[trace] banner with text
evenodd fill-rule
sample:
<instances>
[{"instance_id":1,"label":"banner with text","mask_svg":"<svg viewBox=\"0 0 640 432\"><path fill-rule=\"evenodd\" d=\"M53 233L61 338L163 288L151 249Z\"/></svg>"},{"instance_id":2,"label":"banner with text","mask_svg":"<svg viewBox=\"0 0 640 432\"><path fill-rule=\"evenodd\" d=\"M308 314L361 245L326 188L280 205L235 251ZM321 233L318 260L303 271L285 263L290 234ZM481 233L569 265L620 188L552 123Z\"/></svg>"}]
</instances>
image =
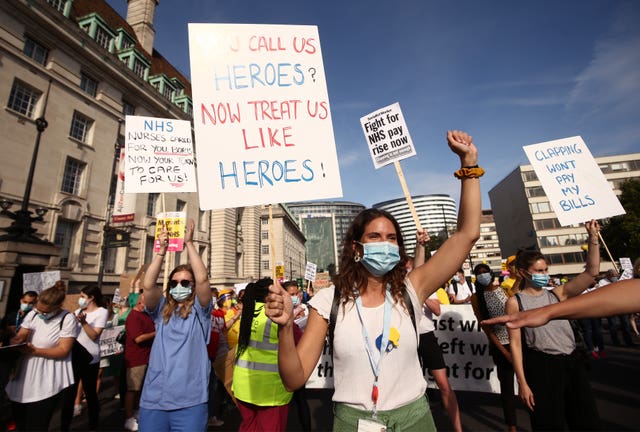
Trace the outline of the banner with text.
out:
<instances>
[{"instance_id":1,"label":"banner with text","mask_svg":"<svg viewBox=\"0 0 640 432\"><path fill-rule=\"evenodd\" d=\"M470 305L441 305L441 315L434 322L436 328L435 332L447 366L447 374L453 390L460 390L490 393L500 393L500 387L495 366L489 352L489 345L486 335L482 331ZM333 365L327 341L314 371L306 384L306 388L333 388ZM430 388L437 388L434 378L424 369L424 375Z\"/></svg>"},{"instance_id":2,"label":"banner with text","mask_svg":"<svg viewBox=\"0 0 640 432\"><path fill-rule=\"evenodd\" d=\"M362 128L368 144L374 166L377 169L393 162L402 160L415 155L416 152L398 102L370 113L360 119Z\"/></svg>"},{"instance_id":3,"label":"banner with text","mask_svg":"<svg viewBox=\"0 0 640 432\"><path fill-rule=\"evenodd\" d=\"M29 291L35 291L39 293L44 290L54 286L61 278L61 273L59 270L51 271L29 273L23 273L23 293Z\"/></svg>"},{"instance_id":4,"label":"banner with text","mask_svg":"<svg viewBox=\"0 0 640 432\"><path fill-rule=\"evenodd\" d=\"M125 174L125 150L122 146L120 153L120 157L118 167L118 173L116 189L116 194L111 222L113 223L130 222L134 220L135 216L136 194L131 194L125 193L125 184L124 180Z\"/></svg>"},{"instance_id":5,"label":"banner with text","mask_svg":"<svg viewBox=\"0 0 640 432\"><path fill-rule=\"evenodd\" d=\"M191 24L189 28L189 38L195 135L198 143L197 161L200 208L204 210L265 204L279 202L341 197L342 191L318 30L316 26L226 24Z\"/></svg>"},{"instance_id":6,"label":"banner with text","mask_svg":"<svg viewBox=\"0 0 640 432\"><path fill-rule=\"evenodd\" d=\"M157 221L154 243L154 252L156 253L160 251L160 243L158 238L160 233L162 232L162 228L165 227L167 231L169 239L169 243L167 251L172 252L182 251L184 247L184 239L186 223L186 212L168 212L156 214Z\"/></svg>"},{"instance_id":7,"label":"banner with text","mask_svg":"<svg viewBox=\"0 0 640 432\"><path fill-rule=\"evenodd\" d=\"M525 146L523 148L538 178L561 225L565 226L582 223L594 219L601 219L626 213L585 143L580 136L567 138Z\"/></svg>"},{"instance_id":8,"label":"banner with text","mask_svg":"<svg viewBox=\"0 0 640 432\"><path fill-rule=\"evenodd\" d=\"M305 279L312 282L315 282L316 277L317 265L314 263L306 261L305 275Z\"/></svg>"},{"instance_id":9,"label":"banner with text","mask_svg":"<svg viewBox=\"0 0 640 432\"><path fill-rule=\"evenodd\" d=\"M126 116L125 153L125 173L124 180L126 193L197 192L194 164L192 135L190 122L185 120L168 119L137 116Z\"/></svg>"},{"instance_id":10,"label":"banner with text","mask_svg":"<svg viewBox=\"0 0 640 432\"><path fill-rule=\"evenodd\" d=\"M125 325L121 325L112 327L104 328L100 336L100 354L101 358L103 358L116 354L123 352L124 348L121 344L116 341L116 340L121 331L125 329Z\"/></svg>"}]
</instances>

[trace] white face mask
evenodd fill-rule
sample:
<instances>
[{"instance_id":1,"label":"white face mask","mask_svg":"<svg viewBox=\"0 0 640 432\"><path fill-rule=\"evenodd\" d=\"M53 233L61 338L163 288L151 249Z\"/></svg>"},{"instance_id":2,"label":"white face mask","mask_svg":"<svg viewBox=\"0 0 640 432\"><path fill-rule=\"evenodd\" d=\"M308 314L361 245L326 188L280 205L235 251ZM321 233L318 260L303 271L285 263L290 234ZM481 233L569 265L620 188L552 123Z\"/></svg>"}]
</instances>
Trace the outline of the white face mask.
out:
<instances>
[{"instance_id":1,"label":"white face mask","mask_svg":"<svg viewBox=\"0 0 640 432\"><path fill-rule=\"evenodd\" d=\"M80 308L84 309L88 306L88 302L89 303L87 299L83 297L80 297L78 300L78 304Z\"/></svg>"}]
</instances>

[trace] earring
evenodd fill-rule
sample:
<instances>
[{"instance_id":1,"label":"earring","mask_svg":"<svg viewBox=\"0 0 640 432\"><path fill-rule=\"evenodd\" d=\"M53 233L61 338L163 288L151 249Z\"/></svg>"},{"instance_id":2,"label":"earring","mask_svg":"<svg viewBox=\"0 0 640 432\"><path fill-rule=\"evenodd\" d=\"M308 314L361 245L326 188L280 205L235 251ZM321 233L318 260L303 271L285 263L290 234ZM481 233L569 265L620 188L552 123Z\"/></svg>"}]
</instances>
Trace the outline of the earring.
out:
<instances>
[{"instance_id":1,"label":"earring","mask_svg":"<svg viewBox=\"0 0 640 432\"><path fill-rule=\"evenodd\" d=\"M359 253L359 251L356 251L355 254L354 258L354 262L358 263L359 261L360 263L361 257Z\"/></svg>"}]
</instances>

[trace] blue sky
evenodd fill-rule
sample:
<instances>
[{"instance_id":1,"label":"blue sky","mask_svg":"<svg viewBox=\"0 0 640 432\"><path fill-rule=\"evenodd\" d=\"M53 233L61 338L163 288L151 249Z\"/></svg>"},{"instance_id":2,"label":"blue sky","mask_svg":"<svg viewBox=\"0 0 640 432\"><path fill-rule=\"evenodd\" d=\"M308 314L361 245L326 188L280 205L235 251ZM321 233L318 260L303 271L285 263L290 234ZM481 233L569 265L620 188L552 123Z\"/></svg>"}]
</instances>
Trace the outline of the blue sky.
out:
<instances>
[{"instance_id":1,"label":"blue sky","mask_svg":"<svg viewBox=\"0 0 640 432\"><path fill-rule=\"evenodd\" d=\"M404 196L393 165L374 170L360 125L359 118L386 105L399 101L418 155L401 162L412 195L446 193L458 200L459 185L451 173L458 168L457 157L446 147L446 129L462 129L472 134L480 153L480 163L487 172L483 178L483 208L490 208L487 192L519 164L528 163L521 146L581 134L594 156L640 152L640 2L611 0L546 0L532 1L490 0L415 0L391 2L355 0L334 1L271 0L267 2L246 0L160 0L155 16L155 49L189 77L188 22L318 25L344 194L342 199L367 205ZM107 0L122 16L126 16L126 0Z\"/></svg>"}]
</instances>

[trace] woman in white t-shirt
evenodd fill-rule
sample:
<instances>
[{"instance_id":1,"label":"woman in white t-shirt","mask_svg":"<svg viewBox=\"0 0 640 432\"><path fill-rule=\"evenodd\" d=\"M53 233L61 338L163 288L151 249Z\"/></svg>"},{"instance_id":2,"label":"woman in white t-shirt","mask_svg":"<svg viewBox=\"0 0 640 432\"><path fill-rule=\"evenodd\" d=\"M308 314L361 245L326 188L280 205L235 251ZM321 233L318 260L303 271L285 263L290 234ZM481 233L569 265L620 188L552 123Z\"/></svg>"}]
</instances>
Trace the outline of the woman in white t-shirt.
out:
<instances>
[{"instance_id":1,"label":"woman in white t-shirt","mask_svg":"<svg viewBox=\"0 0 640 432\"><path fill-rule=\"evenodd\" d=\"M100 336L108 321L108 310L102 306L104 301L101 291L97 286L89 286L82 289L78 303L80 307L74 313L82 329L77 339L80 346L75 346L73 362L76 379L79 383L73 407L73 416L81 414L81 401L83 392L86 398L89 415L89 429L94 430L98 428L99 412L99 404L96 387L100 361Z\"/></svg>"},{"instance_id":2,"label":"woman in white t-shirt","mask_svg":"<svg viewBox=\"0 0 640 432\"><path fill-rule=\"evenodd\" d=\"M407 258L399 224L388 212L376 209L363 210L354 220L346 234L338 274L335 279L335 288L320 289L309 303L309 316L305 332L296 347L293 336L293 307L290 295L278 285L270 287L266 313L279 327L279 371L286 389L293 390L302 386L314 370L322 352L329 325L335 290L339 290L339 305L336 317L333 341L334 379L334 430L343 431L392 429L406 431L436 430L425 395L426 385L418 358L416 333L404 297L408 293L416 318L421 312L421 306L430 294L436 291L460 265L479 236L481 210L479 180L483 170L477 166L477 151L470 136L460 131L449 131L447 137L449 146L460 158L462 168L454 174L462 180L458 229L430 260L407 275Z\"/></svg>"},{"instance_id":3,"label":"woman in white t-shirt","mask_svg":"<svg viewBox=\"0 0 640 432\"><path fill-rule=\"evenodd\" d=\"M41 292L36 303L36 308L27 314L18 333L12 340L12 344L27 343L22 349L23 354L22 363L16 376L7 383L6 391L12 403L13 414L19 431L35 430L48 430L50 420L61 397L64 392L73 392L74 379L71 360L71 350L79 329L76 321L72 315L62 309L66 289L63 282L59 282L54 286Z\"/></svg>"}]
</instances>

